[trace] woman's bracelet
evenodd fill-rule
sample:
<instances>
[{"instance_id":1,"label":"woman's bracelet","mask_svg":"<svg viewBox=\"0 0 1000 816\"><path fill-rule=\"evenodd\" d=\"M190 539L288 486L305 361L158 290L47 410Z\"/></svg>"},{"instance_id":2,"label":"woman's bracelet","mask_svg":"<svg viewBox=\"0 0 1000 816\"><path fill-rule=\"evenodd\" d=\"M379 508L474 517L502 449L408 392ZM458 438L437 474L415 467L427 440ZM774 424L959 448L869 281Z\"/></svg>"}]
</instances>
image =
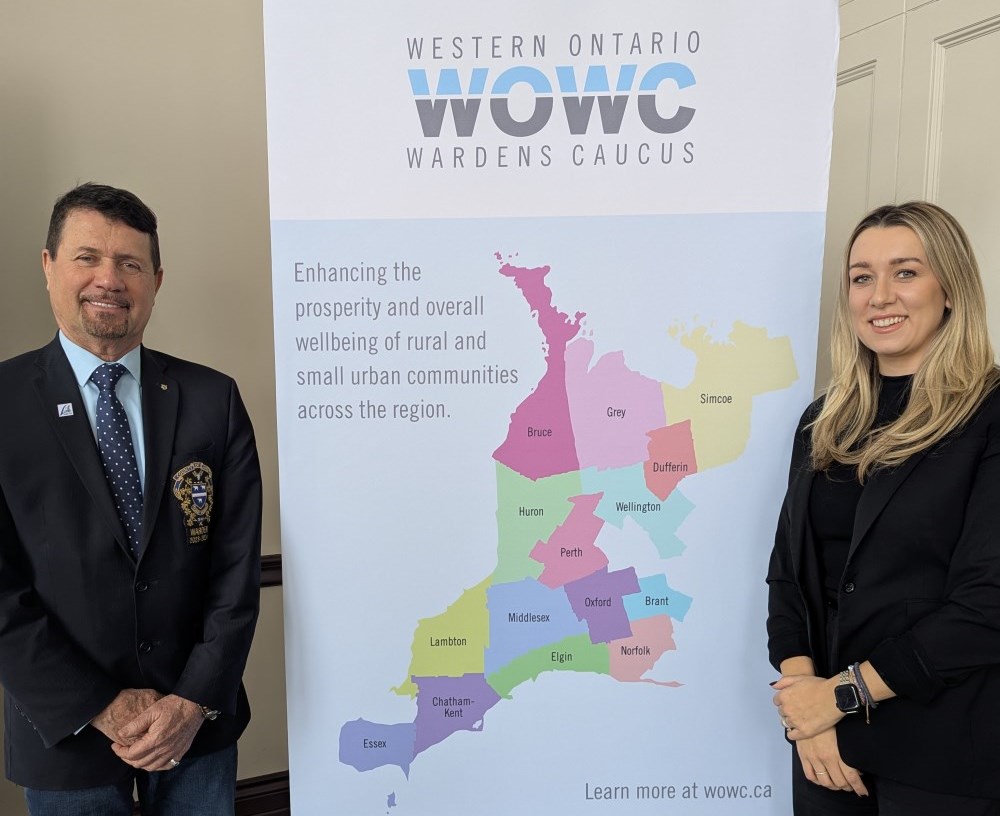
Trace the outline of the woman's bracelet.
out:
<instances>
[{"instance_id":1,"label":"woman's bracelet","mask_svg":"<svg viewBox=\"0 0 1000 816\"><path fill-rule=\"evenodd\" d=\"M861 700L865 707L865 720L866 724L870 724L870 710L877 708L877 704L873 699L865 683L860 670L860 664L856 662L848 667L843 673L848 675L850 681L858 690Z\"/></svg>"},{"instance_id":2,"label":"woman's bracelet","mask_svg":"<svg viewBox=\"0 0 1000 816\"><path fill-rule=\"evenodd\" d=\"M869 705L873 709L877 709L878 705L872 696L865 682L860 668L860 664L857 662L851 666L851 671L856 680L856 684Z\"/></svg>"}]
</instances>

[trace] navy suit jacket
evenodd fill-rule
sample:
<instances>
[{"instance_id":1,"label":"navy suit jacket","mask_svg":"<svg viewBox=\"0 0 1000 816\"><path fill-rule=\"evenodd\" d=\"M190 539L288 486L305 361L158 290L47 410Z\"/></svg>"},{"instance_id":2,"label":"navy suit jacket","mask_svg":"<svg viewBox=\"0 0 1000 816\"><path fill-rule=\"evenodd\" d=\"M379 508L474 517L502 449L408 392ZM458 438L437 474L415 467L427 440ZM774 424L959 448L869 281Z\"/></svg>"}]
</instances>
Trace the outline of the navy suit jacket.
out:
<instances>
[{"instance_id":1,"label":"navy suit jacket","mask_svg":"<svg viewBox=\"0 0 1000 816\"><path fill-rule=\"evenodd\" d=\"M813 657L820 675L830 677L851 663L869 660L898 697L880 704L867 726L863 714L847 715L836 727L842 759L851 766L930 791L1000 799L1000 389L994 390L970 421L942 442L894 468L879 470L867 480L858 505L848 560L841 579L835 630L828 632L808 511L814 473L809 466L809 435L805 427L818 411L818 402L805 413L795 437L788 489L780 517L768 575L770 589L768 626L770 658L776 669L785 658L801 655ZM830 661L824 652L827 643L833 648Z\"/></svg>"},{"instance_id":2,"label":"navy suit jacket","mask_svg":"<svg viewBox=\"0 0 1000 816\"><path fill-rule=\"evenodd\" d=\"M5 688L5 749L7 778L21 785L46 789L72 789L113 783L132 771L111 752L109 739L87 723L125 688L153 688L222 711L217 720L203 722L190 751L193 756L232 745L249 721L249 708L241 680L258 614L261 490L259 465L251 424L233 379L207 368L143 348L141 378L146 460L142 555L134 560L112 500L77 382L57 338L45 347L0 363L0 681Z\"/></svg>"}]
</instances>

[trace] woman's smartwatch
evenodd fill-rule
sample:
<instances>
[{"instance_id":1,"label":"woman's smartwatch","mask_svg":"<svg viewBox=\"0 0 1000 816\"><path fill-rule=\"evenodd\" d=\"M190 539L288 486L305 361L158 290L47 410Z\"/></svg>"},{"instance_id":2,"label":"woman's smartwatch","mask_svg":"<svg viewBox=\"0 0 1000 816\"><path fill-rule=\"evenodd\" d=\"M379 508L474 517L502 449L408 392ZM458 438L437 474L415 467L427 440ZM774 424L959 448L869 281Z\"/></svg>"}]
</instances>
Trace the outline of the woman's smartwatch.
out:
<instances>
[{"instance_id":1,"label":"woman's smartwatch","mask_svg":"<svg viewBox=\"0 0 1000 816\"><path fill-rule=\"evenodd\" d=\"M845 714L856 713L861 709L862 705L860 694L857 686L848 681L839 683L835 688L835 702L838 710Z\"/></svg>"}]
</instances>

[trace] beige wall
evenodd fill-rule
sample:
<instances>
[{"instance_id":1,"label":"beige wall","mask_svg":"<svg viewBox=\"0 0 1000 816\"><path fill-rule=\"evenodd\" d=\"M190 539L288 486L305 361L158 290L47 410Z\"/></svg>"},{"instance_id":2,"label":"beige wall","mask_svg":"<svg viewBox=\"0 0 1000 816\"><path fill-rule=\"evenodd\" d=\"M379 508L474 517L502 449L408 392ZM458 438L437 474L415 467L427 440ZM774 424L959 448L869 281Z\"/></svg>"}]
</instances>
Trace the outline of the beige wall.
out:
<instances>
[{"instance_id":1,"label":"beige wall","mask_svg":"<svg viewBox=\"0 0 1000 816\"><path fill-rule=\"evenodd\" d=\"M248 0L140 0L3 0L0 16L0 239L3 285L0 307L0 359L44 344L55 332L38 263L53 199L78 182L94 180L132 189L150 204L159 215L165 279L145 341L151 346L212 365L233 375L240 384L257 431L265 478L265 553L279 552L279 539L261 3ZM256 712L241 745L241 778L287 769L280 587L262 591L262 614L246 680ZM0 814L23 813L19 792L7 782L0 785Z\"/></svg>"},{"instance_id":2,"label":"beige wall","mask_svg":"<svg viewBox=\"0 0 1000 816\"><path fill-rule=\"evenodd\" d=\"M835 117L817 375L817 388L822 389L829 378L829 324L842 272L843 243L864 213L883 203L922 198L948 208L967 229L978 256L986 288L994 344L1000 340L1000 206L1000 165L995 156L1000 140L1000 108L994 102L1000 75L1000 0L840 0L841 44Z\"/></svg>"}]
</instances>

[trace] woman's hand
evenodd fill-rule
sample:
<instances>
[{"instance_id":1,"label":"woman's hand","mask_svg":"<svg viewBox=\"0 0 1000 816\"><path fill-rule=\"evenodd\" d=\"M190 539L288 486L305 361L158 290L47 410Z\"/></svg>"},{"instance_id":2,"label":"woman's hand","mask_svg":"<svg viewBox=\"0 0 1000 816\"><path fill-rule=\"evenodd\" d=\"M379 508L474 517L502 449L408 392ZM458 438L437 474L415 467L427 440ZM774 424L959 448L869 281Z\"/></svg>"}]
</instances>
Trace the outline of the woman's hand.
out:
<instances>
[{"instance_id":1,"label":"woman's hand","mask_svg":"<svg viewBox=\"0 0 1000 816\"><path fill-rule=\"evenodd\" d=\"M837 678L824 679L809 675L792 675L783 677L774 684L775 693L773 700L789 739L796 741L813 737L832 728L844 715L836 706L834 689L838 682Z\"/></svg>"},{"instance_id":2,"label":"woman's hand","mask_svg":"<svg viewBox=\"0 0 1000 816\"><path fill-rule=\"evenodd\" d=\"M831 728L812 737L799 739L795 744L806 778L811 782L832 790L853 791L859 796L869 796L868 791L864 784L858 771L844 763L840 756L835 729Z\"/></svg>"}]
</instances>

